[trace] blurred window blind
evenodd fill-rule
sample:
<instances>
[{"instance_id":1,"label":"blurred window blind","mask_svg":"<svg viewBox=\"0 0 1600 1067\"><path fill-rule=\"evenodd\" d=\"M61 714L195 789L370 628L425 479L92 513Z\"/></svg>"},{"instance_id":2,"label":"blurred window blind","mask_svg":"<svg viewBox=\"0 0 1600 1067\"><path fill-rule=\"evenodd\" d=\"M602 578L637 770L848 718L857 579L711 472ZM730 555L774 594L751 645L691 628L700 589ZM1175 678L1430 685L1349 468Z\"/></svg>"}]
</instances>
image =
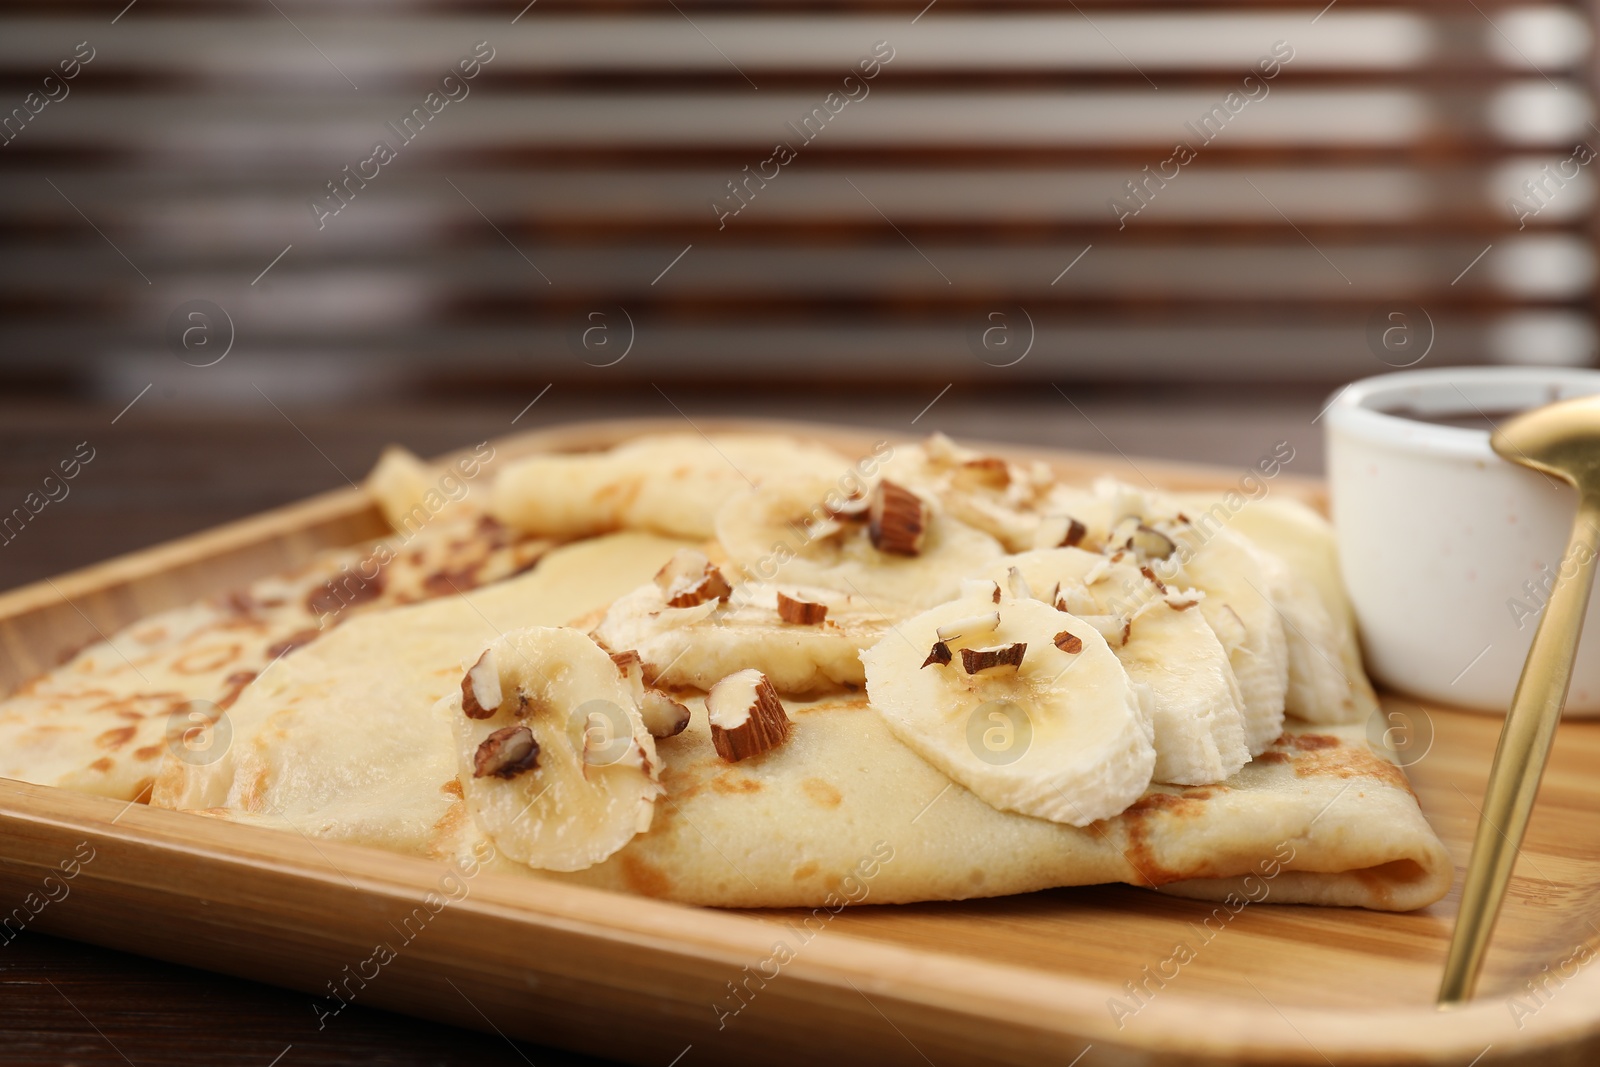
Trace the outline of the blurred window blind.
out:
<instances>
[{"instance_id":1,"label":"blurred window blind","mask_svg":"<svg viewBox=\"0 0 1600 1067\"><path fill-rule=\"evenodd\" d=\"M640 381L993 380L998 366L1026 379L1334 381L1412 362L1590 362L1594 348L1594 124L1589 13L1581 4L1341 0L1334 3L954 0L907 4L708 0L475 3L17 0L0 16L1 224L5 232L0 337L4 376L139 384L172 362L174 311L201 299L226 309L241 364L301 388L582 378L627 350L611 373ZM94 53L68 81L58 75L84 47Z\"/></svg>"}]
</instances>

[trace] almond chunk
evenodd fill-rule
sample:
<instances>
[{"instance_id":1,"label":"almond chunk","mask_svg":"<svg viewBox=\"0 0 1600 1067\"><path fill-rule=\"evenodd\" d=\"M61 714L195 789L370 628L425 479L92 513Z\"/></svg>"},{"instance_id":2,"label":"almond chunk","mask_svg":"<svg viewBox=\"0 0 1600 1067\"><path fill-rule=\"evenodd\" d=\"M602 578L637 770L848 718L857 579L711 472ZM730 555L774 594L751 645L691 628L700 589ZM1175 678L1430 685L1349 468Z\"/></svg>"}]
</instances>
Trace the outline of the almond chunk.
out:
<instances>
[{"instance_id":1,"label":"almond chunk","mask_svg":"<svg viewBox=\"0 0 1600 1067\"><path fill-rule=\"evenodd\" d=\"M927 657L920 667L924 668L930 664L939 665L947 665L952 662L952 654L948 645L943 641L938 641L933 644Z\"/></svg>"},{"instance_id":2,"label":"almond chunk","mask_svg":"<svg viewBox=\"0 0 1600 1067\"><path fill-rule=\"evenodd\" d=\"M827 513L834 518L843 521L856 522L868 520L871 506L871 499L865 495L847 497L837 506L824 506Z\"/></svg>"},{"instance_id":3,"label":"almond chunk","mask_svg":"<svg viewBox=\"0 0 1600 1067\"><path fill-rule=\"evenodd\" d=\"M919 555L923 547L927 520L926 509L920 497L901 486L884 479L875 488L871 497L868 533L873 546L885 553L908 556Z\"/></svg>"},{"instance_id":4,"label":"almond chunk","mask_svg":"<svg viewBox=\"0 0 1600 1067\"><path fill-rule=\"evenodd\" d=\"M509 726L493 732L480 744L474 755L474 778L492 777L511 779L529 770L536 769L540 748L530 729L525 726Z\"/></svg>"},{"instance_id":5,"label":"almond chunk","mask_svg":"<svg viewBox=\"0 0 1600 1067\"><path fill-rule=\"evenodd\" d=\"M1079 615L1077 618L1096 629L1113 648L1121 647L1126 644L1131 626L1130 622L1119 615L1102 614L1098 615Z\"/></svg>"},{"instance_id":6,"label":"almond chunk","mask_svg":"<svg viewBox=\"0 0 1600 1067\"><path fill-rule=\"evenodd\" d=\"M825 620L828 610L826 605L787 596L780 591L776 594L777 610L780 617L784 622L805 625L818 625Z\"/></svg>"},{"instance_id":7,"label":"almond chunk","mask_svg":"<svg viewBox=\"0 0 1600 1067\"><path fill-rule=\"evenodd\" d=\"M960 599L990 598L994 604L1000 603L1001 596L999 582L990 580L968 578L960 581Z\"/></svg>"},{"instance_id":8,"label":"almond chunk","mask_svg":"<svg viewBox=\"0 0 1600 1067\"><path fill-rule=\"evenodd\" d=\"M1176 551L1176 544L1165 534L1141 523L1137 525L1128 543L1144 557L1154 559L1166 559Z\"/></svg>"},{"instance_id":9,"label":"almond chunk","mask_svg":"<svg viewBox=\"0 0 1600 1067\"><path fill-rule=\"evenodd\" d=\"M966 673L971 675L997 667L1006 667L1017 668L1021 665L1027 646L1026 642L1019 642L1011 645L991 648L961 648L962 665Z\"/></svg>"},{"instance_id":10,"label":"almond chunk","mask_svg":"<svg viewBox=\"0 0 1600 1067\"><path fill-rule=\"evenodd\" d=\"M1085 539L1088 531L1085 524L1067 515L1058 513L1042 515L1034 534L1034 547L1041 549L1063 547L1075 547Z\"/></svg>"},{"instance_id":11,"label":"almond chunk","mask_svg":"<svg viewBox=\"0 0 1600 1067\"><path fill-rule=\"evenodd\" d=\"M1053 641L1057 648L1068 654L1076 654L1082 651L1082 642L1080 638L1067 631L1063 631L1055 635Z\"/></svg>"},{"instance_id":12,"label":"almond chunk","mask_svg":"<svg viewBox=\"0 0 1600 1067\"><path fill-rule=\"evenodd\" d=\"M1164 596L1167 592L1167 587L1157 576L1149 566L1140 566L1140 573L1148 580L1154 584L1159 592Z\"/></svg>"},{"instance_id":13,"label":"almond chunk","mask_svg":"<svg viewBox=\"0 0 1600 1067\"><path fill-rule=\"evenodd\" d=\"M982 488L994 490L1004 490L1012 483L1012 475L1010 465L1002 458L990 456L982 456L963 461L954 471L953 479L957 488L965 489Z\"/></svg>"},{"instance_id":14,"label":"almond chunk","mask_svg":"<svg viewBox=\"0 0 1600 1067\"><path fill-rule=\"evenodd\" d=\"M467 717L480 720L492 717L501 704L503 698L498 669L491 650L485 650L473 666L467 671L462 682L462 710Z\"/></svg>"},{"instance_id":15,"label":"almond chunk","mask_svg":"<svg viewBox=\"0 0 1600 1067\"><path fill-rule=\"evenodd\" d=\"M762 672L752 668L734 673L717 682L707 695L706 704L714 748L725 761L735 762L761 754L784 743L789 736L791 724L774 688Z\"/></svg>"},{"instance_id":16,"label":"almond chunk","mask_svg":"<svg viewBox=\"0 0 1600 1067\"><path fill-rule=\"evenodd\" d=\"M655 576L655 582L662 591L669 606L677 608L693 607L713 599L726 600L732 593L731 585L705 554L693 549L679 549Z\"/></svg>"},{"instance_id":17,"label":"almond chunk","mask_svg":"<svg viewBox=\"0 0 1600 1067\"><path fill-rule=\"evenodd\" d=\"M662 738L678 735L687 727L690 717L690 711L686 706L674 700L667 694L658 689L646 688L639 705L642 720L653 737Z\"/></svg>"},{"instance_id":18,"label":"almond chunk","mask_svg":"<svg viewBox=\"0 0 1600 1067\"><path fill-rule=\"evenodd\" d=\"M1008 568L1008 583L1011 595L1018 599L1033 599L1034 595L1026 579L1017 567L1013 566Z\"/></svg>"},{"instance_id":19,"label":"almond chunk","mask_svg":"<svg viewBox=\"0 0 1600 1067\"><path fill-rule=\"evenodd\" d=\"M971 633L991 632L1000 626L1000 616L997 611L978 615L961 617L937 628L936 635L940 641L952 640Z\"/></svg>"}]
</instances>

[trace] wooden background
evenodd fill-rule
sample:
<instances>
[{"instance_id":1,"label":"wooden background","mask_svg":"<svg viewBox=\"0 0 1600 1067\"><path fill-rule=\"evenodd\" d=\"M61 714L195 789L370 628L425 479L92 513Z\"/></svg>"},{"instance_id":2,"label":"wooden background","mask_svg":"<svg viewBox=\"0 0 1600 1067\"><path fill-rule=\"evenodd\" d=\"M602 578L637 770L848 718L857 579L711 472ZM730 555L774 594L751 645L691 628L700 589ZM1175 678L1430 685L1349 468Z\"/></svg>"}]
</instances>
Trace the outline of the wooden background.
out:
<instances>
[{"instance_id":1,"label":"wooden background","mask_svg":"<svg viewBox=\"0 0 1600 1067\"><path fill-rule=\"evenodd\" d=\"M1585 168L1522 228L1506 200L1584 141L1598 141L1587 84L1590 28L1585 4L1518 0L934 0L344 0L14 0L0 19L0 103L19 102L81 40L96 51L63 100L49 105L0 150L0 381L126 397L153 380L231 399L473 389L500 383L802 382L1239 381L1339 383L1387 362L1589 361L1593 348L1593 182ZM479 40L495 51L480 75L320 228L309 205L410 111ZM1296 57L1123 227L1109 206L1223 100L1281 40ZM833 92L881 40L896 58L723 227L711 205ZM172 312L201 298L227 313L190 362L211 358L231 331L236 350L201 380L173 356Z\"/></svg>"}]
</instances>

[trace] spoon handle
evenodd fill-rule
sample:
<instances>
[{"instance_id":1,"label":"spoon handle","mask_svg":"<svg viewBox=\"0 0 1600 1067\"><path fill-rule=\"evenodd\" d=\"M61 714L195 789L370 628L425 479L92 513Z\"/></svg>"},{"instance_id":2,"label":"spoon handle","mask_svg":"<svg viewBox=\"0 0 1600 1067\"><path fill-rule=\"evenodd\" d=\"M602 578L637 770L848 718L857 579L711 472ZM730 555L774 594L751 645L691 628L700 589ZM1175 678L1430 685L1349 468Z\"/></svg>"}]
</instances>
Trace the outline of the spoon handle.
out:
<instances>
[{"instance_id":1,"label":"spoon handle","mask_svg":"<svg viewBox=\"0 0 1600 1067\"><path fill-rule=\"evenodd\" d=\"M1558 578L1535 634L1500 737L1489 778L1439 996L1441 1008L1470 999L1514 867L1565 702L1591 590L1600 542L1600 498L1583 496L1568 548L1558 569Z\"/></svg>"}]
</instances>

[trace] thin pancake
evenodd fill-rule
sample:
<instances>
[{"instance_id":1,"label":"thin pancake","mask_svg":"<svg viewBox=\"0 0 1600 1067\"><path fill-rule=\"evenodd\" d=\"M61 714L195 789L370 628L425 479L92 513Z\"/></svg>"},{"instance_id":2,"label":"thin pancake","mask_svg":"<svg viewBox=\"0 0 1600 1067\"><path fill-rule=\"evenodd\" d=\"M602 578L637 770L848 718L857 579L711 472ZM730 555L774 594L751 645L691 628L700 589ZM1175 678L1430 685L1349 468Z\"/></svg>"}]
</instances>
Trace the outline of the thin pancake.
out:
<instances>
[{"instance_id":1,"label":"thin pancake","mask_svg":"<svg viewBox=\"0 0 1600 1067\"><path fill-rule=\"evenodd\" d=\"M453 736L448 721L431 710L441 697L460 688L463 666L501 633L522 627L563 623L574 611L594 611L646 579L683 543L641 533L622 533L552 550L533 572L466 595L358 617L278 665L249 688L227 715L232 745L220 759L206 762L167 761L151 802L157 806L188 809L220 809L246 821L279 823L311 836L361 842L403 851L421 852L458 796Z\"/></svg>"},{"instance_id":2,"label":"thin pancake","mask_svg":"<svg viewBox=\"0 0 1600 1067\"><path fill-rule=\"evenodd\" d=\"M1226 895L1233 879L1272 871L1271 900L1409 910L1439 898L1447 890L1452 869L1397 766L1369 750L1359 727L1322 728L1286 736L1224 784L1203 789L1153 788L1124 814L1081 830L993 809L947 779L894 738L860 695L789 706L796 725L789 743L734 766L714 754L701 699L685 698L693 713L688 731L658 743L666 792L651 829L595 868L562 877L582 883L702 904L729 906L820 906L873 860L872 900L884 902L992 896L1056 886L1122 881L1194 895ZM360 618L285 663L273 686L249 691L234 710L235 750L211 781L191 770L189 791L174 801L222 817L348 841L448 856L484 839L460 795L446 720L462 669L498 629L559 621L593 609L651 575L678 543L630 533L551 552L535 573L466 598ZM501 869L546 876L501 859Z\"/></svg>"},{"instance_id":3,"label":"thin pancake","mask_svg":"<svg viewBox=\"0 0 1600 1067\"><path fill-rule=\"evenodd\" d=\"M463 511L438 519L414 533L323 553L290 574L268 577L212 600L156 614L86 648L49 673L27 683L0 704L0 776L129 800L144 796L169 752L189 756L195 729L216 720L275 659L293 654L352 618L400 605L451 595L502 579L532 566L551 543L524 537L477 513Z\"/></svg>"},{"instance_id":4,"label":"thin pancake","mask_svg":"<svg viewBox=\"0 0 1600 1067\"><path fill-rule=\"evenodd\" d=\"M1411 910L1439 900L1449 888L1453 868L1396 764L1370 749L1361 727L1299 727L1223 784L1200 788L1154 786L1122 815L1080 829L996 810L944 776L895 739L863 698L833 698L789 708L796 725L789 744L733 766L715 755L701 702L693 703L691 725L682 735L658 742L666 797L658 801L654 826L604 863L577 873L540 875L700 905L735 907L818 906L886 845L894 854L871 879L870 899L878 904L985 897L1063 886L1124 882L1206 899L1223 899L1253 876L1275 902L1353 905L1382 910ZM461 854L483 838L469 817L451 815L431 850L440 856ZM502 859L493 868L535 873Z\"/></svg>"}]
</instances>

